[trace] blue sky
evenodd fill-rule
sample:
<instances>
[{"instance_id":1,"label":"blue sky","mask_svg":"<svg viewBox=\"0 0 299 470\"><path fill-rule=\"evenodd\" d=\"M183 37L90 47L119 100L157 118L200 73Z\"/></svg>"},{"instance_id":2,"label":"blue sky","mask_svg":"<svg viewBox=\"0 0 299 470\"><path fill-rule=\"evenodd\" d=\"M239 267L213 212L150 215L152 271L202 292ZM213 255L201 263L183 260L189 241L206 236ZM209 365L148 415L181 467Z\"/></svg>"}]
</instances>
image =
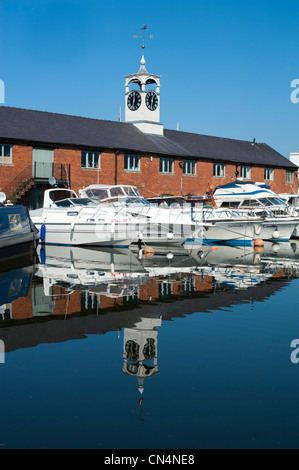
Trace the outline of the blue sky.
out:
<instances>
[{"instance_id":1,"label":"blue sky","mask_svg":"<svg viewBox=\"0 0 299 470\"><path fill-rule=\"evenodd\" d=\"M120 106L124 117L124 75L137 72L141 56L141 39L134 39L133 35L141 35L142 25L147 25L146 35L154 37L146 40L145 56L147 71L161 75L161 121L167 129L177 129L177 123L182 131L240 139L265 142L288 158L290 152L299 150L299 104L291 101L291 81L299 78L299 49L298 32L299 2L291 0L167 0L138 1L99 0L0 0L0 78L5 84L5 106L10 106L83 116L108 120L118 120Z\"/></svg>"}]
</instances>

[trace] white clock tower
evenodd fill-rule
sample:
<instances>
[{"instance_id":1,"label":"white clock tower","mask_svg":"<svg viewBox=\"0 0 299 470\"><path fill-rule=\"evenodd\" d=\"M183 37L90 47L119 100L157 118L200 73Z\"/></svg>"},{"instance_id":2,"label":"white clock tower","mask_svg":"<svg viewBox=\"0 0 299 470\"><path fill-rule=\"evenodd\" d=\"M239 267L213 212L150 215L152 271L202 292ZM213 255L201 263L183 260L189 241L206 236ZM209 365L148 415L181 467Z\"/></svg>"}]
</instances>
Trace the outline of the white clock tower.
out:
<instances>
[{"instance_id":1,"label":"white clock tower","mask_svg":"<svg viewBox=\"0 0 299 470\"><path fill-rule=\"evenodd\" d=\"M144 51L144 31L147 27L143 27L143 33L142 56L140 63L140 67L138 72L134 74L125 76L125 122L133 123L137 127L144 133L163 135L163 126L160 122L160 76L148 73L145 66ZM134 88L130 90L133 85Z\"/></svg>"}]
</instances>

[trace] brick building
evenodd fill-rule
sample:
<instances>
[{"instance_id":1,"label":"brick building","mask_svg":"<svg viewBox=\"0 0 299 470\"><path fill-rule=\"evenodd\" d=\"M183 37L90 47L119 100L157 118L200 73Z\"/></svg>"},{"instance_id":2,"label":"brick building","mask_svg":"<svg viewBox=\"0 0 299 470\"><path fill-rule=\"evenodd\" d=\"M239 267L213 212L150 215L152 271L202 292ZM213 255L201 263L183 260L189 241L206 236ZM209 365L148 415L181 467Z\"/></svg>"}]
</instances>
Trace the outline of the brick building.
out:
<instances>
[{"instance_id":1,"label":"brick building","mask_svg":"<svg viewBox=\"0 0 299 470\"><path fill-rule=\"evenodd\" d=\"M126 76L125 89L126 110L124 122L109 121L2 106L0 106L0 190L5 192L7 197L34 208L41 204L43 191L49 186L49 177L53 176L60 185L70 186L75 191L92 183L119 184L132 184L138 187L145 197L168 193L178 195L190 194L197 195L205 194L210 183L212 188L231 181L235 176L236 170L243 179L268 182L275 192L297 192L297 165L277 152L266 144L253 141L244 141L165 129L160 122L160 77L147 72L143 53L139 70L136 74Z\"/></svg>"}]
</instances>

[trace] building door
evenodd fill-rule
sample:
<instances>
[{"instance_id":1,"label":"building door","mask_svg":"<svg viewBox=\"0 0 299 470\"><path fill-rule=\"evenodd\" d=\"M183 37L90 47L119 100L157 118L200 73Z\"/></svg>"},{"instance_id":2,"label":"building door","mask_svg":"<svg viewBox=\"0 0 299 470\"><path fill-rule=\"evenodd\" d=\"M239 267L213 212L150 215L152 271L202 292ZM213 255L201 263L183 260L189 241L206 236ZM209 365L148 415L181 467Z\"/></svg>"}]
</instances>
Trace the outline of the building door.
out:
<instances>
[{"instance_id":1,"label":"building door","mask_svg":"<svg viewBox=\"0 0 299 470\"><path fill-rule=\"evenodd\" d=\"M33 177L38 178L48 178L53 175L53 150L49 149L39 148L33 148L32 153L32 173Z\"/></svg>"}]
</instances>

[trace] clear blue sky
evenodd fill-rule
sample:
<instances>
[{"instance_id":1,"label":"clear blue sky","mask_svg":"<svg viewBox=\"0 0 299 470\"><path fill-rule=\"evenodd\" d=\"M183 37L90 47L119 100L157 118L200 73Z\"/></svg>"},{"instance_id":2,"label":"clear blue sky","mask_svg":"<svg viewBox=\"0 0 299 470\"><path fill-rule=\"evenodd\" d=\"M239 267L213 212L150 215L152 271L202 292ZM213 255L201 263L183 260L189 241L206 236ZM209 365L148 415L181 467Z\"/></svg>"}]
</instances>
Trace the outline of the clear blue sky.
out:
<instances>
[{"instance_id":1,"label":"clear blue sky","mask_svg":"<svg viewBox=\"0 0 299 470\"><path fill-rule=\"evenodd\" d=\"M154 38L146 40L145 56L147 71L161 75L161 121L167 129L176 129L179 122L179 130L224 137L265 142L288 158L290 152L299 150L299 105L291 102L291 81L299 78L299 44L298 35L299 1L290 0L132 0L127 2L123 0L0 0L0 78L5 82L5 105L117 121L120 107L124 119L124 75L137 72L141 56L141 39L134 39L133 34L141 35L142 25L147 25L147 35L152 34Z\"/></svg>"}]
</instances>

